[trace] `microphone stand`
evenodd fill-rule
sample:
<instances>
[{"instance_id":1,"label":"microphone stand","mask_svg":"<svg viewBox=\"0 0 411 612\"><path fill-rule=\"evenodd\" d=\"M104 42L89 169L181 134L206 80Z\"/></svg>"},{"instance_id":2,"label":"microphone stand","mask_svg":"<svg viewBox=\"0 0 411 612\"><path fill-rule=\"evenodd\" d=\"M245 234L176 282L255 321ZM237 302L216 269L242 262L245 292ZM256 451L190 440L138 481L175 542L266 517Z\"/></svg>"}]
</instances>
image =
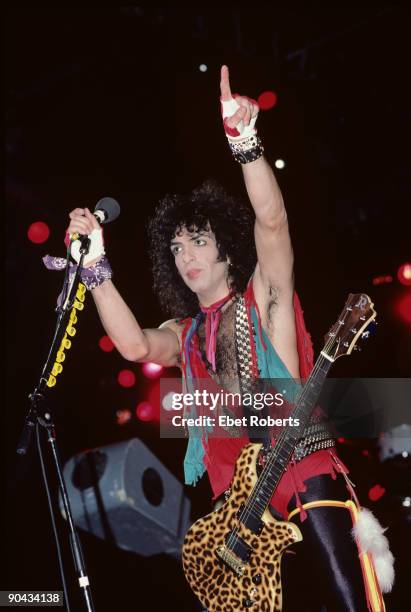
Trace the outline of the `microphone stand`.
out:
<instances>
[{"instance_id":1,"label":"microphone stand","mask_svg":"<svg viewBox=\"0 0 411 612\"><path fill-rule=\"evenodd\" d=\"M68 273L70 246L68 248L67 259L66 276L63 287L61 303L57 308L58 315L56 328L48 356L38 383L34 391L29 395L30 407L17 448L17 454L26 455L31 442L34 429L38 431L39 425L47 431L47 439L49 443L56 470L60 493L69 529L69 536L75 570L88 612L94 612L94 608L86 569L80 541L74 524L69 500L61 467L56 441L55 428L50 410L46 410L43 404L48 381L55 355L64 334L64 328L63 323L73 305L78 283L81 277L84 257L88 252L91 241L86 237L80 237L82 244L80 251L81 257L71 287ZM66 584L63 567L60 563L61 576L66 598L66 606L69 611L69 604L66 589ZM58 534L55 528L56 545L59 553L61 548ZM44 482L48 494L48 481L47 474L44 470ZM49 499L50 513L54 528L54 520L53 509ZM41 458L40 436L37 436L39 453Z\"/></svg>"}]
</instances>

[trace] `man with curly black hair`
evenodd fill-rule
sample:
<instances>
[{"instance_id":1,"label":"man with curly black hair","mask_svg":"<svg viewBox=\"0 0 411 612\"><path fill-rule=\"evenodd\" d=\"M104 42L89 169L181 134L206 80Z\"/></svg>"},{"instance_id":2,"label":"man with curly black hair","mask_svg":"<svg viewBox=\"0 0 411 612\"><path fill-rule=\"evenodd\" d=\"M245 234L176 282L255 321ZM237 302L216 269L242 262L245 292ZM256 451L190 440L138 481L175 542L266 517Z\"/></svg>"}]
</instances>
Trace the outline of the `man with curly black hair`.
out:
<instances>
[{"instance_id":1,"label":"man with curly black hair","mask_svg":"<svg viewBox=\"0 0 411 612\"><path fill-rule=\"evenodd\" d=\"M179 258L178 237L188 232L191 236L213 237L218 251L217 261L223 264L227 261L227 284L223 292L243 293L256 265L256 255L253 234L254 218L249 206L228 195L216 181L208 180L188 195L168 195L160 203L149 225L150 251L154 281L154 288L163 310L174 318L183 318L197 315L199 301L204 304L202 296L198 295L198 287L178 267ZM208 286L208 281L202 276L202 284Z\"/></svg>"},{"instance_id":2,"label":"man with curly black hair","mask_svg":"<svg viewBox=\"0 0 411 612\"><path fill-rule=\"evenodd\" d=\"M77 233L92 236L87 275L95 275L92 294L106 332L124 358L137 362L153 362L166 366L180 366L185 384L194 378L210 380L227 389L239 389L243 377L274 379L306 379L313 366L313 352L310 338L305 328L301 307L294 289L292 248L286 211L280 190L255 128L259 108L255 100L244 96L231 96L228 67L221 68L221 101L224 130L233 156L241 165L246 188L252 208L227 195L218 184L208 181L187 196L168 195L158 206L149 228L155 288L162 306L172 318L155 329L142 329L110 279L110 268L104 254L99 225L88 209L76 209L70 213L69 234ZM321 589L314 594L330 610L366 610L372 589L382 611L383 605L376 583L364 585L356 544L350 538L351 518L347 511L326 507L309 508L308 520L305 504L314 500L347 500L347 471L337 456L332 438L323 433L321 450L310 444L310 433L306 431L302 446L305 450L300 461L292 461L283 475L271 501L272 513L286 520L291 512L299 522L305 544L298 555L298 570L314 581L321 575ZM207 471L216 501L229 489L238 453L248 441L247 436L190 436L184 467L186 484L194 484ZM291 595L286 592L286 610L292 610ZM239 314L243 314L241 329L238 324ZM304 610L311 609L306 597Z\"/></svg>"}]
</instances>

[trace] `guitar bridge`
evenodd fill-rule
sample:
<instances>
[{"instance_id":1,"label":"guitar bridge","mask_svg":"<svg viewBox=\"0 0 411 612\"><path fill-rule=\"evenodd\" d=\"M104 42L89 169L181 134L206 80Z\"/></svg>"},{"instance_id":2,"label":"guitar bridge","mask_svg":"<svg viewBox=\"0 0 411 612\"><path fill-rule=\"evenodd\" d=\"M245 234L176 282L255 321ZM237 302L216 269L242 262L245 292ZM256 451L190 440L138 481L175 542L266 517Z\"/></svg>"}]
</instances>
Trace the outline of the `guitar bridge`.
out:
<instances>
[{"instance_id":1,"label":"guitar bridge","mask_svg":"<svg viewBox=\"0 0 411 612\"><path fill-rule=\"evenodd\" d=\"M225 563L235 572L238 577L240 577L243 575L245 567L242 561L229 549L224 545L222 545L216 549L216 553L221 559Z\"/></svg>"}]
</instances>

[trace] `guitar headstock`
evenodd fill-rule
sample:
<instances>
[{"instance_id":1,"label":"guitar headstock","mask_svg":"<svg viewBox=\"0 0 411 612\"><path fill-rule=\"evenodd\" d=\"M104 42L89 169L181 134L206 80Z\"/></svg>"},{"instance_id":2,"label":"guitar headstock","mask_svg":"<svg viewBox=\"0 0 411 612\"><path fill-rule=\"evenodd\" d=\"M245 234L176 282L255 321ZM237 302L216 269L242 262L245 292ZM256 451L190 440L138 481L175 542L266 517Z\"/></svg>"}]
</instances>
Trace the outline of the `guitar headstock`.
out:
<instances>
[{"instance_id":1,"label":"guitar headstock","mask_svg":"<svg viewBox=\"0 0 411 612\"><path fill-rule=\"evenodd\" d=\"M337 322L332 327L325 337L325 345L321 354L328 356L331 361L335 361L340 356L350 354L360 340L369 336L369 332L368 328L377 315L369 296L365 294L350 294Z\"/></svg>"}]
</instances>

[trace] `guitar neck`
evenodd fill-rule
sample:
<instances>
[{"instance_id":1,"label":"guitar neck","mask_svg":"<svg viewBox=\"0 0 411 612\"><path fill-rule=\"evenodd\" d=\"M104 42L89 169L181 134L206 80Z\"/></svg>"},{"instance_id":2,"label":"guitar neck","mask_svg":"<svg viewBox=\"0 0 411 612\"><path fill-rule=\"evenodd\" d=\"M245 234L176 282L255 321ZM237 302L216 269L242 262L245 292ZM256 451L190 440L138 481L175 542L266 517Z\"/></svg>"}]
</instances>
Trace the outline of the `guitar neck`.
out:
<instances>
[{"instance_id":1,"label":"guitar neck","mask_svg":"<svg viewBox=\"0 0 411 612\"><path fill-rule=\"evenodd\" d=\"M292 413L293 418L299 419L299 427L288 426L280 434L263 470L246 505L248 511L260 519L267 506L291 457L297 443L303 434L312 412L318 400L323 385L331 366L332 361L320 355L311 374L299 395L297 403Z\"/></svg>"}]
</instances>

